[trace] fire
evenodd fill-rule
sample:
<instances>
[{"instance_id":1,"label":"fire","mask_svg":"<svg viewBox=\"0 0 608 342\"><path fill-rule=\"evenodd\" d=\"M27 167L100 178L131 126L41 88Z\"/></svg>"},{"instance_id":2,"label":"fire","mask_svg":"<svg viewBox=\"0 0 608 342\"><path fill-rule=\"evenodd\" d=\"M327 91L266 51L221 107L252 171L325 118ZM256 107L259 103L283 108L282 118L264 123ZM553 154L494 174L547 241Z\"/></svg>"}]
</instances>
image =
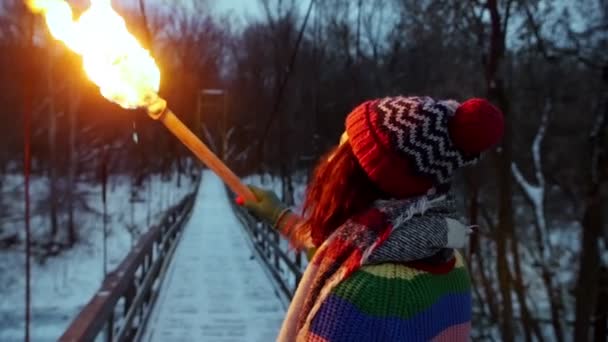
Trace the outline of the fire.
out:
<instances>
[{"instance_id":1,"label":"fire","mask_svg":"<svg viewBox=\"0 0 608 342\"><path fill-rule=\"evenodd\" d=\"M102 95L109 100L116 103L125 108L149 107L156 100L160 82L160 71L154 60L148 51L143 48L133 35L128 32L124 19L111 7L111 0L91 0L91 5L79 18L75 19L70 5L65 0L26 0L29 7L33 12L43 14L50 32L55 39L62 41L65 45L83 58L83 66L87 75L100 89Z\"/></svg>"}]
</instances>

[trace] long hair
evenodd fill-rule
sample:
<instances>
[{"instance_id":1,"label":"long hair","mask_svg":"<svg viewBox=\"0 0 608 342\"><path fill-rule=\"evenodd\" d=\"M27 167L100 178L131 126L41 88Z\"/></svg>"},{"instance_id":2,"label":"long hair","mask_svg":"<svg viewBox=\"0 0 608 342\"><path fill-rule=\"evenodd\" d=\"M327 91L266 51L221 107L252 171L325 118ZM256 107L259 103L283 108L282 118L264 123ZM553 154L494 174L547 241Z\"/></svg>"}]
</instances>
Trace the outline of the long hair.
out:
<instances>
[{"instance_id":1,"label":"long hair","mask_svg":"<svg viewBox=\"0 0 608 342\"><path fill-rule=\"evenodd\" d=\"M328 236L352 216L370 207L375 200L386 197L368 177L359 164L352 151L351 144L345 142L324 156L316 168L308 187L304 204L304 223L301 227L312 239L313 244L318 248Z\"/></svg>"}]
</instances>

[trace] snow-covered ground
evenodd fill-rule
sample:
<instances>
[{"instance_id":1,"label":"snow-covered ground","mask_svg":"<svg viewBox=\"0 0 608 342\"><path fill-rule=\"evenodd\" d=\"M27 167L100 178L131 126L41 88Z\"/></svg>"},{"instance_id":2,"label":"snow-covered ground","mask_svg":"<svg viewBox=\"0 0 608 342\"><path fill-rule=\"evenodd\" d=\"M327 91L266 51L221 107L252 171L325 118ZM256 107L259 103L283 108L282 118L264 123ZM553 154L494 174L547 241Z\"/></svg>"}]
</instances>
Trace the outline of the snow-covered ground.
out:
<instances>
[{"instance_id":1,"label":"snow-covered ground","mask_svg":"<svg viewBox=\"0 0 608 342\"><path fill-rule=\"evenodd\" d=\"M226 194L224 186L217 176L210 172L205 172L192 215L181 239L169 268L153 313L148 323L143 341L225 341L262 342L275 340L284 316L284 309L269 278L264 271L260 262L254 258L246 236L233 212Z\"/></svg>"},{"instance_id":2,"label":"snow-covered ground","mask_svg":"<svg viewBox=\"0 0 608 342\"><path fill-rule=\"evenodd\" d=\"M42 261L32 258L32 313L31 332L33 341L56 341L73 318L88 301L101 284L104 275L103 230L101 186L82 183L77 185L79 192L84 193L90 211L79 211L76 221L81 239L74 248ZM108 234L107 239L107 270L110 271L120 263L140 234L160 218L164 210L180 201L185 195L193 190L191 179L182 175L180 188L175 177L164 180L159 176L152 176L137 192L136 201L132 200L132 190L130 177L111 177L107 191ZM22 244L7 250L0 250L0 342L23 341L24 332L25 260ZM4 234L17 231L23 237L23 222L18 220L23 216L23 179L19 176L11 176L3 179L2 194L12 194L12 201L8 202L5 195L3 206L11 206L3 212L11 214L2 223ZM48 186L45 178L33 178L31 187L32 201L36 203L44 203ZM48 218L37 215L34 204L32 227L35 236L41 237L49 232Z\"/></svg>"}]
</instances>

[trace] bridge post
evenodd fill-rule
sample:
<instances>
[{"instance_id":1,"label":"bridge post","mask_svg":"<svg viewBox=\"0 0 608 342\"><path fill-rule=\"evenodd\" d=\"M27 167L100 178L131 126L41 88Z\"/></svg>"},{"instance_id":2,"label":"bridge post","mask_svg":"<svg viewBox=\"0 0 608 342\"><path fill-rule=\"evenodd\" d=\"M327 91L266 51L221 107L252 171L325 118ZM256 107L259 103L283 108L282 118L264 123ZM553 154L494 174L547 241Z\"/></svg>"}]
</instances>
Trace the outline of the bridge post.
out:
<instances>
[{"instance_id":1,"label":"bridge post","mask_svg":"<svg viewBox=\"0 0 608 342\"><path fill-rule=\"evenodd\" d=\"M282 273L282 269L279 260L280 262L280 258L279 255L275 249L274 253L274 267L281 273ZM279 233L275 230L273 230L272 233L274 240L274 242L278 247L280 243L280 238Z\"/></svg>"},{"instance_id":2,"label":"bridge post","mask_svg":"<svg viewBox=\"0 0 608 342\"><path fill-rule=\"evenodd\" d=\"M112 342L114 337L113 335L114 327L114 313L111 313L108 317L107 323L106 326L106 331L105 338L106 342Z\"/></svg>"}]
</instances>

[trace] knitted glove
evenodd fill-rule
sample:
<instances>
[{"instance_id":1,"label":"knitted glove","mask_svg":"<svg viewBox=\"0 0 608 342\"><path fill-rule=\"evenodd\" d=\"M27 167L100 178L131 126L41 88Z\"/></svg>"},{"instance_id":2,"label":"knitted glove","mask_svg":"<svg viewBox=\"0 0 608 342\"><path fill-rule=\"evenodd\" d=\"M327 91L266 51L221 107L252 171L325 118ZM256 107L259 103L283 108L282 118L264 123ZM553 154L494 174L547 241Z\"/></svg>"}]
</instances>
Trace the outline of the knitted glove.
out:
<instances>
[{"instance_id":1,"label":"knitted glove","mask_svg":"<svg viewBox=\"0 0 608 342\"><path fill-rule=\"evenodd\" d=\"M289 211L289 207L280 201L274 192L266 190L253 186L248 186L258 200L257 202L249 201L244 201L242 205L258 218L270 224L274 227L276 227L279 220Z\"/></svg>"},{"instance_id":2,"label":"knitted glove","mask_svg":"<svg viewBox=\"0 0 608 342\"><path fill-rule=\"evenodd\" d=\"M258 202L246 201L241 197L237 198L236 203L245 207L256 217L270 224L290 241L291 246L298 250L307 250L309 258L314 253L312 241L309 234L295 234L302 220L300 216L294 213L283 203L277 197L274 192L258 188L250 185L249 187L258 200Z\"/></svg>"}]
</instances>

